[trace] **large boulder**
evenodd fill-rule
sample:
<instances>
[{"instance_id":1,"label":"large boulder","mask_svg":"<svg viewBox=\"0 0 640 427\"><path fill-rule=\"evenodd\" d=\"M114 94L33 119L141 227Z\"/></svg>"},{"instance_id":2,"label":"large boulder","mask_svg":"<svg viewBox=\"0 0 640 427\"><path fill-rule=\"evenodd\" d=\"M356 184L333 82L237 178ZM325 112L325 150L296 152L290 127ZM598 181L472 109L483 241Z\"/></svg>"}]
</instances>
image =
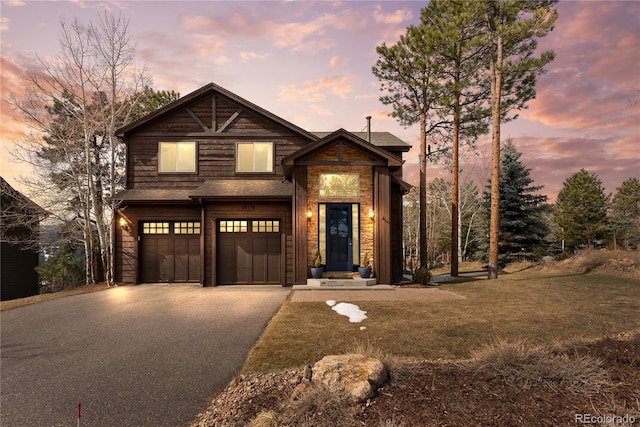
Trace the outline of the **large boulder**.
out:
<instances>
[{"instance_id":1,"label":"large boulder","mask_svg":"<svg viewBox=\"0 0 640 427\"><path fill-rule=\"evenodd\" d=\"M329 390L336 392L345 392L353 397L354 400L361 402L373 397L377 389L384 384L387 379L387 371L383 364L380 360L357 354L348 354L346 355L336 355L326 356L315 364L312 369L312 382L316 384L323 384L329 388Z\"/></svg>"}]
</instances>

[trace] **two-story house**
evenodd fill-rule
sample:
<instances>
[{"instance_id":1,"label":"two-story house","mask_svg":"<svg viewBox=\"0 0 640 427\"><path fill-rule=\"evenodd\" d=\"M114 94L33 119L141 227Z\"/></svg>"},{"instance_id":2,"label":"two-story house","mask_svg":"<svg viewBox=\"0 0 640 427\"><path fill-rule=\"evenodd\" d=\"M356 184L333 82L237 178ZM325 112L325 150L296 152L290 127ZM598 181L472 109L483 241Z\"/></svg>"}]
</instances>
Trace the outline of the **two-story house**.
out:
<instances>
[{"instance_id":1,"label":"two-story house","mask_svg":"<svg viewBox=\"0 0 640 427\"><path fill-rule=\"evenodd\" d=\"M207 286L226 284L305 284L316 252L320 252L327 271L353 272L366 252L373 261L373 270L378 283L390 283L402 277L402 196L410 187L402 181L402 155L410 146L388 132L351 133L342 129L329 133L309 132L212 83L116 131L126 146L126 190L119 194L120 208L116 218L116 246L114 251L117 281L137 283L162 282L197 282Z\"/></svg>"}]
</instances>

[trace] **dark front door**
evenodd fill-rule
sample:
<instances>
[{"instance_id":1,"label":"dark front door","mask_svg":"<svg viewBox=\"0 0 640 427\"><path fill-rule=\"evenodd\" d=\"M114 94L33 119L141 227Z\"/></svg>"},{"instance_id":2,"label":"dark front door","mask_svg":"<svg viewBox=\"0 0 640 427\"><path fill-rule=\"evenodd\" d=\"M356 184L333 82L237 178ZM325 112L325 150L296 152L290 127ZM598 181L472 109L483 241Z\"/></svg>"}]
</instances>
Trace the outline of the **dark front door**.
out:
<instances>
[{"instance_id":1,"label":"dark front door","mask_svg":"<svg viewBox=\"0 0 640 427\"><path fill-rule=\"evenodd\" d=\"M352 204L327 204L326 224L327 236L327 250L326 261L327 269L331 271L352 271L353 267L352 232Z\"/></svg>"}]
</instances>

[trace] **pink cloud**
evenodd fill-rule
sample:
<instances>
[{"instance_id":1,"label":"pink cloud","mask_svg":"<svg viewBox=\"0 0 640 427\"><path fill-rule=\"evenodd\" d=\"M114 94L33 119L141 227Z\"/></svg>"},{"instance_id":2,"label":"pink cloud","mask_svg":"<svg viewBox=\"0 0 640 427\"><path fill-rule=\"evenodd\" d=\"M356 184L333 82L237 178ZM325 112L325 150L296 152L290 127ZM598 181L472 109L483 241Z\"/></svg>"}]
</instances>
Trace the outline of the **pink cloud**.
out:
<instances>
[{"instance_id":1,"label":"pink cloud","mask_svg":"<svg viewBox=\"0 0 640 427\"><path fill-rule=\"evenodd\" d=\"M637 36L637 18L640 14L640 2L622 2L598 3L598 7L585 7L579 2L563 2L558 5L559 15L555 31L540 41L540 50L555 49L557 58L548 66L549 73L539 78L537 98L531 102L529 110L522 113L523 117L541 122L547 125L571 130L586 129L613 130L627 128L636 128L640 120L640 110L629 108L629 101L634 95L634 89L640 88L640 79L637 71L640 66L640 40Z\"/></svg>"},{"instance_id":2,"label":"pink cloud","mask_svg":"<svg viewBox=\"0 0 640 427\"><path fill-rule=\"evenodd\" d=\"M331 76L327 77L323 77L317 80L307 80L301 85L294 83L282 87L279 93L279 98L291 101L296 101L300 99L307 102L316 102L325 99L328 93L329 94L344 98L353 91L352 85L353 77L347 76Z\"/></svg>"},{"instance_id":3,"label":"pink cloud","mask_svg":"<svg viewBox=\"0 0 640 427\"><path fill-rule=\"evenodd\" d=\"M330 59L329 64L329 68L333 69L343 62L343 57L339 56L332 56Z\"/></svg>"},{"instance_id":4,"label":"pink cloud","mask_svg":"<svg viewBox=\"0 0 640 427\"><path fill-rule=\"evenodd\" d=\"M385 14L382 9L381 5L376 5L373 12L374 21L378 23L391 24L400 24L408 21L413 18L413 14L411 10L405 9L399 9L389 14Z\"/></svg>"}]
</instances>

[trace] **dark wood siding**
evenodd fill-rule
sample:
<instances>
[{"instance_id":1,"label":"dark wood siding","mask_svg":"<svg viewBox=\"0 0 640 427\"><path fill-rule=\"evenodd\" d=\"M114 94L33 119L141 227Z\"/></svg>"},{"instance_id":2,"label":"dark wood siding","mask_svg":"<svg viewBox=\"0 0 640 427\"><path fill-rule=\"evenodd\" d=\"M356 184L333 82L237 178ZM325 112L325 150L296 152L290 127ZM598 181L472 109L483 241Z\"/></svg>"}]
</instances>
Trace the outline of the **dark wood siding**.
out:
<instances>
[{"instance_id":1,"label":"dark wood siding","mask_svg":"<svg viewBox=\"0 0 640 427\"><path fill-rule=\"evenodd\" d=\"M308 234L307 230L308 224L308 220L306 214L308 207L307 166L296 166L293 171L294 199L293 230L293 241L295 258L293 259L292 268L287 270L293 272L293 284L306 284L307 274L307 268Z\"/></svg>"},{"instance_id":2,"label":"dark wood siding","mask_svg":"<svg viewBox=\"0 0 640 427\"><path fill-rule=\"evenodd\" d=\"M236 176L235 167L236 143L240 141L261 141L274 143L274 173L242 175L242 179L282 179L282 172L279 166L281 159L307 144L309 140L247 109L243 109L231 101L217 94L215 101L209 96L181 109L163 120L155 123L127 137L128 154L127 186L132 189L155 188L162 186L172 188L195 188L204 181L217 178L232 178ZM158 145L160 141L166 142L185 141L196 141L198 148L197 173L158 173ZM216 109L216 116L212 117L213 104ZM214 132L214 126L219 132Z\"/></svg>"},{"instance_id":3,"label":"dark wood siding","mask_svg":"<svg viewBox=\"0 0 640 427\"><path fill-rule=\"evenodd\" d=\"M0 250L1 252L1 280L0 293L2 301L31 296L38 294L38 275L35 270L38 265L38 251L33 249L23 248L16 244L12 244L2 241Z\"/></svg>"},{"instance_id":4,"label":"dark wood siding","mask_svg":"<svg viewBox=\"0 0 640 427\"><path fill-rule=\"evenodd\" d=\"M374 235L375 269L377 279L379 283L387 284L391 283L391 223L390 200L390 177L388 168L384 167L375 167L374 172L374 197L376 208L375 229Z\"/></svg>"},{"instance_id":5,"label":"dark wood siding","mask_svg":"<svg viewBox=\"0 0 640 427\"><path fill-rule=\"evenodd\" d=\"M403 225L402 194L400 188L400 186L396 183L392 182L391 185L390 227L391 231L391 279L393 283L399 283L403 277L403 258L402 247Z\"/></svg>"}]
</instances>

